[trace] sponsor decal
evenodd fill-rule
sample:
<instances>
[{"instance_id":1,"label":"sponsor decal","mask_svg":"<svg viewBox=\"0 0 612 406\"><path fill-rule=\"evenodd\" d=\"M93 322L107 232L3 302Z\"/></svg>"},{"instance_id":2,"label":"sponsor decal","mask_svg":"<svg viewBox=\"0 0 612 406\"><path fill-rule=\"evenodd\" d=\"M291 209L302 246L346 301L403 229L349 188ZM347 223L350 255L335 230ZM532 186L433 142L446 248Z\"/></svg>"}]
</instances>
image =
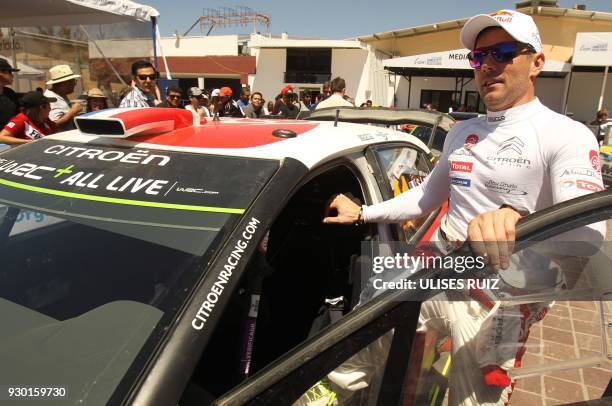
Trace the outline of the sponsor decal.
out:
<instances>
[{"instance_id":1,"label":"sponsor decal","mask_svg":"<svg viewBox=\"0 0 612 406\"><path fill-rule=\"evenodd\" d=\"M417 57L415 60L415 64L417 65L421 65L438 66L442 65L442 57L440 56L433 56L435 57L430 57L425 59Z\"/></svg>"},{"instance_id":2,"label":"sponsor decal","mask_svg":"<svg viewBox=\"0 0 612 406\"><path fill-rule=\"evenodd\" d=\"M525 145L524 141L515 136L503 142L502 142L495 155L493 156L489 156L485 159L496 165L504 166L523 167L530 168L531 164L531 160L523 158L523 148Z\"/></svg>"},{"instance_id":3,"label":"sponsor decal","mask_svg":"<svg viewBox=\"0 0 612 406\"><path fill-rule=\"evenodd\" d=\"M499 116L487 116L487 121L490 122L501 122L505 120L507 118L503 115Z\"/></svg>"},{"instance_id":4,"label":"sponsor decal","mask_svg":"<svg viewBox=\"0 0 612 406\"><path fill-rule=\"evenodd\" d=\"M561 189L563 190L567 190L574 187L575 185L575 183L573 181L569 180L564 180L559 183Z\"/></svg>"},{"instance_id":5,"label":"sponsor decal","mask_svg":"<svg viewBox=\"0 0 612 406\"><path fill-rule=\"evenodd\" d=\"M600 163L599 154L598 152L594 150L590 150L589 153L589 160L593 169L596 171L600 173L601 171L601 167Z\"/></svg>"},{"instance_id":6,"label":"sponsor decal","mask_svg":"<svg viewBox=\"0 0 612 406\"><path fill-rule=\"evenodd\" d=\"M564 170L560 176L561 177L563 177L571 175L577 175L594 177L598 177L599 173L590 168L579 167L575 167L573 168L569 168Z\"/></svg>"},{"instance_id":7,"label":"sponsor decal","mask_svg":"<svg viewBox=\"0 0 612 406\"><path fill-rule=\"evenodd\" d=\"M183 211L235 214L243 214L253 195L277 168L278 164L272 161L241 158L242 174L254 174L263 171L263 176L254 183L255 175L238 179L239 184L228 184L226 177L210 176L214 172L228 173L235 170L235 160L219 156L201 155L171 151L157 151L99 146L95 147L62 141L43 139L24 148L17 148L5 151L0 159L0 197L18 199L24 204L39 207L50 204L58 211L64 210L73 214L95 215L117 219L133 217L128 211L113 209L119 205L145 207L149 210L164 210L165 222L183 224L185 217L178 213ZM203 218L197 223L211 223Z\"/></svg>"},{"instance_id":8,"label":"sponsor decal","mask_svg":"<svg viewBox=\"0 0 612 406\"><path fill-rule=\"evenodd\" d=\"M522 154L522 149L525 145L522 140L517 137L512 137L502 143L498 150L496 154L500 155L508 151L516 152L517 156Z\"/></svg>"},{"instance_id":9,"label":"sponsor decal","mask_svg":"<svg viewBox=\"0 0 612 406\"><path fill-rule=\"evenodd\" d=\"M472 172L473 164L473 162L450 161L451 167L451 171L464 172L468 173Z\"/></svg>"},{"instance_id":10,"label":"sponsor decal","mask_svg":"<svg viewBox=\"0 0 612 406\"><path fill-rule=\"evenodd\" d=\"M607 52L608 48L608 44L603 42L602 43L598 43L584 44L580 46L580 51L591 52Z\"/></svg>"},{"instance_id":11,"label":"sponsor decal","mask_svg":"<svg viewBox=\"0 0 612 406\"><path fill-rule=\"evenodd\" d=\"M455 177L451 177L451 184L453 185L465 187L471 187L471 180L469 179Z\"/></svg>"},{"instance_id":12,"label":"sponsor decal","mask_svg":"<svg viewBox=\"0 0 612 406\"><path fill-rule=\"evenodd\" d=\"M497 182L493 180L489 180L485 183L485 187L489 190L498 193L513 195L525 195L529 194L526 191L519 189L517 184L504 182Z\"/></svg>"},{"instance_id":13,"label":"sponsor decal","mask_svg":"<svg viewBox=\"0 0 612 406\"><path fill-rule=\"evenodd\" d=\"M586 190L594 192L598 192L604 189L603 188L603 187L595 183L588 181L578 179L580 180L576 180L576 187L580 189Z\"/></svg>"},{"instance_id":14,"label":"sponsor decal","mask_svg":"<svg viewBox=\"0 0 612 406\"><path fill-rule=\"evenodd\" d=\"M479 137L475 134L471 134L467 136L464 144L464 148L468 150L472 149L478 142L479 141Z\"/></svg>"},{"instance_id":15,"label":"sponsor decal","mask_svg":"<svg viewBox=\"0 0 612 406\"><path fill-rule=\"evenodd\" d=\"M513 17L513 13L503 10L501 10L491 14L490 15L498 21L504 23L508 23L512 22Z\"/></svg>"},{"instance_id":16,"label":"sponsor decal","mask_svg":"<svg viewBox=\"0 0 612 406\"><path fill-rule=\"evenodd\" d=\"M201 188L185 187L177 187L176 190L178 192L192 193L201 194L217 195L220 193L217 191L206 190Z\"/></svg>"},{"instance_id":17,"label":"sponsor decal","mask_svg":"<svg viewBox=\"0 0 612 406\"><path fill-rule=\"evenodd\" d=\"M226 259L222 269L217 276L206 297L196 315L192 320L192 327L198 331L203 329L209 317L224 291L228 282L237 266L239 265L247 248L253 241L253 237L261 221L256 218L252 217L240 236L241 237L235 244L231 252Z\"/></svg>"}]
</instances>

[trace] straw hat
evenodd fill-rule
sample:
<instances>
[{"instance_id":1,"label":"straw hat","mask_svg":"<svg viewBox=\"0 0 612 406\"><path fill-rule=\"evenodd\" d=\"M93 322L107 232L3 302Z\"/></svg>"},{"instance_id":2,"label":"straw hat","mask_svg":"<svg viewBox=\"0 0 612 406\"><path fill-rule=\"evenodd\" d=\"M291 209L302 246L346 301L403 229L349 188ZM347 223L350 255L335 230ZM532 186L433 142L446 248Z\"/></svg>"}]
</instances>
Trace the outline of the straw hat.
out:
<instances>
[{"instance_id":1,"label":"straw hat","mask_svg":"<svg viewBox=\"0 0 612 406\"><path fill-rule=\"evenodd\" d=\"M107 98L99 88L93 88L88 91L87 96L89 98Z\"/></svg>"},{"instance_id":2,"label":"straw hat","mask_svg":"<svg viewBox=\"0 0 612 406\"><path fill-rule=\"evenodd\" d=\"M75 75L69 65L58 65L50 68L49 71L50 79L46 83L47 85L51 85L73 79L82 77L76 73Z\"/></svg>"}]
</instances>

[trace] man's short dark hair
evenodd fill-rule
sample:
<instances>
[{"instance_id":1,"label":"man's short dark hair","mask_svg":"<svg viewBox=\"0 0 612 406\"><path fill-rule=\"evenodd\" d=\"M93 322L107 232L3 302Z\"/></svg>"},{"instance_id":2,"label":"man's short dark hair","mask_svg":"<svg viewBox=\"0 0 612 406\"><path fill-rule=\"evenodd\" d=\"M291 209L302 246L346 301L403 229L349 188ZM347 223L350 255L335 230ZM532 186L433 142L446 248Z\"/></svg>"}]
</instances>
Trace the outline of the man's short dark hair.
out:
<instances>
[{"instance_id":1,"label":"man's short dark hair","mask_svg":"<svg viewBox=\"0 0 612 406\"><path fill-rule=\"evenodd\" d=\"M152 68L155 70L154 66L148 61L144 60L139 60L135 62L134 62L131 67L132 76L136 76L139 69L146 68Z\"/></svg>"},{"instance_id":2,"label":"man's short dark hair","mask_svg":"<svg viewBox=\"0 0 612 406\"><path fill-rule=\"evenodd\" d=\"M181 88L177 86L171 85L173 86L169 86L166 91L166 95L170 94L171 92L178 93L182 96L183 93Z\"/></svg>"},{"instance_id":3,"label":"man's short dark hair","mask_svg":"<svg viewBox=\"0 0 612 406\"><path fill-rule=\"evenodd\" d=\"M331 90L333 93L342 92L346 87L346 85L345 80L340 77L336 77L331 81L330 86Z\"/></svg>"},{"instance_id":4,"label":"man's short dark hair","mask_svg":"<svg viewBox=\"0 0 612 406\"><path fill-rule=\"evenodd\" d=\"M251 99L252 100L255 95L259 95L263 101L263 97L262 93L258 92L253 92L250 97Z\"/></svg>"},{"instance_id":5,"label":"man's short dark hair","mask_svg":"<svg viewBox=\"0 0 612 406\"><path fill-rule=\"evenodd\" d=\"M246 87L243 87L240 94L241 96L247 94L245 93L250 93L250 88Z\"/></svg>"},{"instance_id":6,"label":"man's short dark hair","mask_svg":"<svg viewBox=\"0 0 612 406\"><path fill-rule=\"evenodd\" d=\"M302 92L302 98L306 97L310 97L312 98L311 92L307 90Z\"/></svg>"}]
</instances>

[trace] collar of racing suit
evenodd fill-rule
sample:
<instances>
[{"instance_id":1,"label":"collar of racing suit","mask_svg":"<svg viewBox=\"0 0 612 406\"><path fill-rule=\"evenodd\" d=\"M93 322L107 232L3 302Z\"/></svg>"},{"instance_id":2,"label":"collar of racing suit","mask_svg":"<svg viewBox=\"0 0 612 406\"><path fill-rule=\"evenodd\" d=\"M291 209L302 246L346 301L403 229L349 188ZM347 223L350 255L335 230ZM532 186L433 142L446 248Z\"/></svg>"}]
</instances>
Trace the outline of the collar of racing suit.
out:
<instances>
[{"instance_id":1,"label":"collar of racing suit","mask_svg":"<svg viewBox=\"0 0 612 406\"><path fill-rule=\"evenodd\" d=\"M545 108L540 102L537 97L530 102L508 109L494 112L487 110L486 121L487 125L492 127L509 125L524 120Z\"/></svg>"}]
</instances>

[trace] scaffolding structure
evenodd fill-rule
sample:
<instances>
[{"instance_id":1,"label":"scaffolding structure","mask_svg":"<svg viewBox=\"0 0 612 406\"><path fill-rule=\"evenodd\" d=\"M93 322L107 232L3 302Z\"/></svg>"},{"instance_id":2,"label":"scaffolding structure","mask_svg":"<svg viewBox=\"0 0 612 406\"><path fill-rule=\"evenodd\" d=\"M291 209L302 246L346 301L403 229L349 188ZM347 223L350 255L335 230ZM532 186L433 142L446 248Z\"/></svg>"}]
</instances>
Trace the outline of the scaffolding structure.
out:
<instances>
[{"instance_id":1,"label":"scaffolding structure","mask_svg":"<svg viewBox=\"0 0 612 406\"><path fill-rule=\"evenodd\" d=\"M241 6L235 7L220 7L216 9L208 8L203 9L203 13L183 35L185 36L199 23L202 35L205 31L208 36L214 27L219 27L244 26L253 25L253 33L257 32L257 24L264 27L267 35L270 31L270 24L271 20L269 16L255 11L248 7Z\"/></svg>"}]
</instances>

